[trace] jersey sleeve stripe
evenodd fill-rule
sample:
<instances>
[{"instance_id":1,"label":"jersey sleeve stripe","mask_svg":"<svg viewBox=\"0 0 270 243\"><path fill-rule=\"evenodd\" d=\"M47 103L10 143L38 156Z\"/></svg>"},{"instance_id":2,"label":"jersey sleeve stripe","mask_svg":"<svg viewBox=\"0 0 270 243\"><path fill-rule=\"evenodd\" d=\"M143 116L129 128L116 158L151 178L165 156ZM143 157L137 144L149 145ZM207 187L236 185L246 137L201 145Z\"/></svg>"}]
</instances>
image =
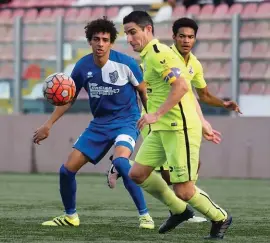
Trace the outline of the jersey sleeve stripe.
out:
<instances>
[{"instance_id":1,"label":"jersey sleeve stripe","mask_svg":"<svg viewBox=\"0 0 270 243\"><path fill-rule=\"evenodd\" d=\"M140 83L139 82L132 71L130 70L129 69L130 73L130 82L131 82L133 86L138 86Z\"/></svg>"}]
</instances>

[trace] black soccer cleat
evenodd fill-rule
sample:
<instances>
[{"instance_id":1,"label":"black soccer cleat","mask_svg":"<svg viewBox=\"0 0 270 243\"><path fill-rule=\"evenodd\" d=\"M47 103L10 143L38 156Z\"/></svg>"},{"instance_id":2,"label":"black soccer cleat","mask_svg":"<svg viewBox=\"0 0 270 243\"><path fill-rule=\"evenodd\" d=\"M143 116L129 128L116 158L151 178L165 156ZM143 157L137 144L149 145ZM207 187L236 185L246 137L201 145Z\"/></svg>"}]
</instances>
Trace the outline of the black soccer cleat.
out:
<instances>
[{"instance_id":1,"label":"black soccer cleat","mask_svg":"<svg viewBox=\"0 0 270 243\"><path fill-rule=\"evenodd\" d=\"M186 221L194 216L194 212L192 208L188 205L187 205L186 209L183 213L179 214L171 214L171 216L160 226L159 231L160 234L163 234L172 230L178 226L180 224L185 221Z\"/></svg>"},{"instance_id":2,"label":"black soccer cleat","mask_svg":"<svg viewBox=\"0 0 270 243\"><path fill-rule=\"evenodd\" d=\"M224 221L217 221L219 222L212 221L212 226L210 232L210 234L206 237L204 238L207 239L211 240L214 239L223 239L225 233L232 223L232 216L228 215L226 220Z\"/></svg>"}]
</instances>

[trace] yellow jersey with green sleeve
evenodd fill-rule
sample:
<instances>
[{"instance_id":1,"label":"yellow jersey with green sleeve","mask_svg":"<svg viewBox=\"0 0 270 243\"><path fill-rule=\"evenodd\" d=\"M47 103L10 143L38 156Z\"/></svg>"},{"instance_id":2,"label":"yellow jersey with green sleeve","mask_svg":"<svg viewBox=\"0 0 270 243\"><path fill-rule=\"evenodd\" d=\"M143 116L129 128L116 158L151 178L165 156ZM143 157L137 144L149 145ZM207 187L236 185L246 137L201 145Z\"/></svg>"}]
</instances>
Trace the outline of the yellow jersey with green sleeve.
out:
<instances>
[{"instance_id":1,"label":"yellow jersey with green sleeve","mask_svg":"<svg viewBox=\"0 0 270 243\"><path fill-rule=\"evenodd\" d=\"M200 62L194 54L190 53L190 56L187 64L185 61L182 55L180 54L175 45L172 45L171 48L179 58L182 65L185 65L186 69L184 73L183 71L184 78L185 78L187 82L191 82L191 84L193 87L201 89L206 87L207 85L205 80L202 66Z\"/></svg>"},{"instance_id":2,"label":"yellow jersey with green sleeve","mask_svg":"<svg viewBox=\"0 0 270 243\"><path fill-rule=\"evenodd\" d=\"M171 89L170 83L171 85L178 77L183 76L182 70L185 70L185 66L180 62L178 57L171 48L166 45L159 43L158 39L154 39L150 42L149 42L140 54L144 72L144 79L147 85L148 95L147 107L148 113L155 113L161 105L165 102ZM196 106L190 83L189 84L189 91L184 95L179 103L163 116L159 119L157 123L151 125L151 131L164 130L181 130L201 126L201 123L196 111Z\"/></svg>"}]
</instances>

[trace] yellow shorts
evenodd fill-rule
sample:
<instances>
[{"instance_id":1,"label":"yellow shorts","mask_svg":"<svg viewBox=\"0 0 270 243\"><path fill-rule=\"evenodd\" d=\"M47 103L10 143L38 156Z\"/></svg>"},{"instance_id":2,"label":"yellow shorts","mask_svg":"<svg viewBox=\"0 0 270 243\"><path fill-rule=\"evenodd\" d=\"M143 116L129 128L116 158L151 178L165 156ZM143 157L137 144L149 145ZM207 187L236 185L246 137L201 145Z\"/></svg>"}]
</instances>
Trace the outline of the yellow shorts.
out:
<instances>
[{"instance_id":1,"label":"yellow shorts","mask_svg":"<svg viewBox=\"0 0 270 243\"><path fill-rule=\"evenodd\" d=\"M185 130L171 131L173 130L165 131L153 131L148 135L147 135L140 148L135 159L135 161L141 164L149 166L154 167L159 170L161 166L163 166L165 161L168 161L167 164L170 174L170 179L172 183L177 183L189 181L196 181L198 168L200 147L202 134L201 127L197 127L199 128L194 128Z\"/></svg>"},{"instance_id":2,"label":"yellow shorts","mask_svg":"<svg viewBox=\"0 0 270 243\"><path fill-rule=\"evenodd\" d=\"M142 138L145 139L150 132L151 130L150 131L150 126L145 126L143 130L141 132ZM169 170L169 166L167 162L167 161L160 167L156 167L155 170L159 172L166 170L166 171Z\"/></svg>"}]
</instances>

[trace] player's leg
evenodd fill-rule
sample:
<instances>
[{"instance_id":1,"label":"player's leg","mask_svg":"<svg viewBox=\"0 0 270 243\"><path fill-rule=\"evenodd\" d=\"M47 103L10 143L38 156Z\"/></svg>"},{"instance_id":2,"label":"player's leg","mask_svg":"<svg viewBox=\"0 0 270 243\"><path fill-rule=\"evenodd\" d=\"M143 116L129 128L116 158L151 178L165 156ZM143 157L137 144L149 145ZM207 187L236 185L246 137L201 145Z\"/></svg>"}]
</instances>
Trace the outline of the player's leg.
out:
<instances>
[{"instance_id":1,"label":"player's leg","mask_svg":"<svg viewBox=\"0 0 270 243\"><path fill-rule=\"evenodd\" d=\"M129 171L131 167L129 160L129 158L133 151L135 146L135 142L138 136L138 132L136 128L128 127L127 128L123 128L119 130L119 134L116 138L115 143L115 149L112 163L115 167L121 177L122 177L124 185L127 190L132 198L138 210L139 215L140 227L141 228L154 229L154 222L150 216L146 204L142 190L135 182L133 182L129 176Z\"/></svg>"},{"instance_id":2,"label":"player's leg","mask_svg":"<svg viewBox=\"0 0 270 243\"><path fill-rule=\"evenodd\" d=\"M59 173L60 181L59 179L60 185L60 192L62 200L65 210L65 215L58 216L52 220L47 221L41 224L47 226L79 226L80 222L78 215L76 212L76 192L77 186L75 177L77 172L83 165L87 163L88 159L78 149L74 149L69 156L67 162L60 167Z\"/></svg>"},{"instance_id":3,"label":"player's leg","mask_svg":"<svg viewBox=\"0 0 270 243\"><path fill-rule=\"evenodd\" d=\"M113 163L111 163L110 169L108 170L107 177L107 182L108 186L112 189L115 188L116 184L118 178L121 177L115 167ZM146 137L150 132L150 126L145 126L143 130L140 133L143 139L147 138ZM110 158L111 162L112 162L113 158L113 154Z\"/></svg>"},{"instance_id":4,"label":"player's leg","mask_svg":"<svg viewBox=\"0 0 270 243\"><path fill-rule=\"evenodd\" d=\"M173 184L174 190L177 196L188 203L194 208L214 222L211 232L211 236L214 238L222 238L231 221L231 216L228 217L226 211L221 208L212 201L205 193L201 191L194 185L197 178L199 154L201 139L201 129L195 130L183 131L169 134L169 132L163 138L164 144L166 148L169 165L173 168L170 172L170 179ZM168 225L166 222L161 227L161 231L164 233L169 230ZM173 152L172 145L174 145L174 150Z\"/></svg>"},{"instance_id":5,"label":"player's leg","mask_svg":"<svg viewBox=\"0 0 270 243\"><path fill-rule=\"evenodd\" d=\"M187 208L187 204L178 198L177 197L160 175L153 171L155 167L160 167L166 159L158 130L149 134L144 141L140 148L138 152L135 160L138 161L133 164L129 174L132 179L146 191L153 196L168 206L168 207L173 214L179 213L177 214L183 213L187 219L193 216L193 212L190 212L189 208Z\"/></svg>"},{"instance_id":6,"label":"player's leg","mask_svg":"<svg viewBox=\"0 0 270 243\"><path fill-rule=\"evenodd\" d=\"M170 175L169 171L170 169L168 164L167 162L162 166L155 169L155 170L160 173L162 177L166 182L168 185L172 185L171 181L170 180ZM207 219L203 217L201 217L194 215L192 218L188 219L188 222L194 223L198 223L207 222ZM199 164L200 166L200 162L199 160Z\"/></svg>"},{"instance_id":7,"label":"player's leg","mask_svg":"<svg viewBox=\"0 0 270 243\"><path fill-rule=\"evenodd\" d=\"M156 168L155 171L159 172L161 175L163 179L170 187L172 184L170 180L170 176L168 163L166 162L163 166ZM188 222L195 223L199 223L208 221L205 218L196 216L194 215L193 217L188 219ZM171 211L170 214L171 216Z\"/></svg>"},{"instance_id":8,"label":"player's leg","mask_svg":"<svg viewBox=\"0 0 270 243\"><path fill-rule=\"evenodd\" d=\"M80 222L78 215L76 211L76 181L75 177L80 168L89 161L95 164L104 156L112 145L107 139L107 134L102 132L95 129L87 128L82 134L74 144L74 149L68 158L67 162L61 166L59 171L60 181L60 192L62 200L65 210L65 215L57 217L52 220L44 222L42 225L49 226L78 226Z\"/></svg>"}]
</instances>

